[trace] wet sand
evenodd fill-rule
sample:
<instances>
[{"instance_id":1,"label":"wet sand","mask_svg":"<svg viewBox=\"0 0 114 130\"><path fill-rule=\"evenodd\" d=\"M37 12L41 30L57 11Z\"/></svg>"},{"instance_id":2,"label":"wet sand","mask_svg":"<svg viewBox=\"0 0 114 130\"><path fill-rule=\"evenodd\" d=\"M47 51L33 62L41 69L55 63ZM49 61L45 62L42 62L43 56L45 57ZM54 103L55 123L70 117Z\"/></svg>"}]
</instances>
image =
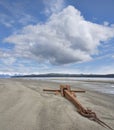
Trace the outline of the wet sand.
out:
<instances>
[{"instance_id":1,"label":"wet sand","mask_svg":"<svg viewBox=\"0 0 114 130\"><path fill-rule=\"evenodd\" d=\"M103 130L107 129L92 121L80 115L79 114L73 104L72 104L64 98L59 95L55 95L51 93L48 93L41 91L45 88L58 88L61 83L57 83L46 81L33 80L19 79L0 79L0 130ZM103 94L96 92L87 90L86 93L79 93L78 92L77 97L79 100L84 106L89 108L96 112L98 116L101 120L105 122L113 128L114 128L114 95ZM72 87L77 86L77 88L82 85L80 80L77 85L76 83L70 83Z\"/></svg>"}]
</instances>

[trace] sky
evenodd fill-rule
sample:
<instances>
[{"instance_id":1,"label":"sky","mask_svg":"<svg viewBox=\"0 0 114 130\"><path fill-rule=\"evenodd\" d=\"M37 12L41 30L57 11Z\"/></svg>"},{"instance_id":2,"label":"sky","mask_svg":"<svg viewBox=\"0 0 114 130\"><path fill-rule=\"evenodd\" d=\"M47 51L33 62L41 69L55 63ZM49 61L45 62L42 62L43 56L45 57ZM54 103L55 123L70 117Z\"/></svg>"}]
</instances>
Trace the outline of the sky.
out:
<instances>
[{"instance_id":1,"label":"sky","mask_svg":"<svg viewBox=\"0 0 114 130\"><path fill-rule=\"evenodd\" d=\"M113 16L114 8L114 0L22 0L0 0L0 74L8 74L12 75L17 74L36 74L51 73L88 74L110 74L114 73L114 24L114 14Z\"/></svg>"}]
</instances>

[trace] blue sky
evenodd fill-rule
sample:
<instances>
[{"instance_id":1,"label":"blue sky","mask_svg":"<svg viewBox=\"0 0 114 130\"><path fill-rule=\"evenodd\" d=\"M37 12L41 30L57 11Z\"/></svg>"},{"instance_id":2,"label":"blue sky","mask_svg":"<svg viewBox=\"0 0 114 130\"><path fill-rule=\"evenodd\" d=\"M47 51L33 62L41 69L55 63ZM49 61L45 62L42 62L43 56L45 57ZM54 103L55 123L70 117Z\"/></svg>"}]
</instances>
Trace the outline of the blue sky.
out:
<instances>
[{"instance_id":1,"label":"blue sky","mask_svg":"<svg viewBox=\"0 0 114 130\"><path fill-rule=\"evenodd\" d=\"M1 0L0 3L0 66L0 74L28 74L35 73L33 74L46 73L91 73L101 74L114 73L114 68L113 70L114 62L114 14L113 16L114 8L114 0L75 0L77 1L71 0L22 0L24 1L16 0Z\"/></svg>"}]
</instances>

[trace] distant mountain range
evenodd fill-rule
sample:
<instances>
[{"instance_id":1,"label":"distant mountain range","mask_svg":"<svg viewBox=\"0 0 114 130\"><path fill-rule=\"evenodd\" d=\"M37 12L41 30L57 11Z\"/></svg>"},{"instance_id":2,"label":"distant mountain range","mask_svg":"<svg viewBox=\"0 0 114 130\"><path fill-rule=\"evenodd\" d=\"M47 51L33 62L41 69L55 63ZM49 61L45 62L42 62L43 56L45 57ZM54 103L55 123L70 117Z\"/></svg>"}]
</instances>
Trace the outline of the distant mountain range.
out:
<instances>
[{"instance_id":1,"label":"distant mountain range","mask_svg":"<svg viewBox=\"0 0 114 130\"><path fill-rule=\"evenodd\" d=\"M114 74L62 74L54 73L51 73L47 74L38 74L24 75L18 75L12 76L12 78L16 78L25 77L90 77L93 78L91 77L96 78L94 77L98 78L96 77L103 78L114 78Z\"/></svg>"},{"instance_id":2,"label":"distant mountain range","mask_svg":"<svg viewBox=\"0 0 114 130\"><path fill-rule=\"evenodd\" d=\"M11 76L7 74L0 74L0 78L11 78L9 77L14 78L30 77L83 77L87 78L85 77L89 78L88 77L93 78L97 77L95 78L114 78L114 74L63 74L53 73L49 73L47 74L37 74L23 75L17 75Z\"/></svg>"}]
</instances>

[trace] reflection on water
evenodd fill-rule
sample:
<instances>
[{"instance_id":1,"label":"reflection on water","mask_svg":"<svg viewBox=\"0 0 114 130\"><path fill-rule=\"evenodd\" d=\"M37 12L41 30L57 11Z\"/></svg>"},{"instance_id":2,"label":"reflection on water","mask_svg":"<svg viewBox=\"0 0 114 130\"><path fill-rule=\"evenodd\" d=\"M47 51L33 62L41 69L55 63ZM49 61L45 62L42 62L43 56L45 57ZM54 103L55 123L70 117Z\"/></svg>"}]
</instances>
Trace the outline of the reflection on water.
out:
<instances>
[{"instance_id":1,"label":"reflection on water","mask_svg":"<svg viewBox=\"0 0 114 130\"><path fill-rule=\"evenodd\" d=\"M98 83L94 82L87 82L85 83L83 82L80 88L85 88L91 90L97 91L103 93L110 94L114 94L114 87L112 87L112 84L108 83L102 83L96 82Z\"/></svg>"}]
</instances>

